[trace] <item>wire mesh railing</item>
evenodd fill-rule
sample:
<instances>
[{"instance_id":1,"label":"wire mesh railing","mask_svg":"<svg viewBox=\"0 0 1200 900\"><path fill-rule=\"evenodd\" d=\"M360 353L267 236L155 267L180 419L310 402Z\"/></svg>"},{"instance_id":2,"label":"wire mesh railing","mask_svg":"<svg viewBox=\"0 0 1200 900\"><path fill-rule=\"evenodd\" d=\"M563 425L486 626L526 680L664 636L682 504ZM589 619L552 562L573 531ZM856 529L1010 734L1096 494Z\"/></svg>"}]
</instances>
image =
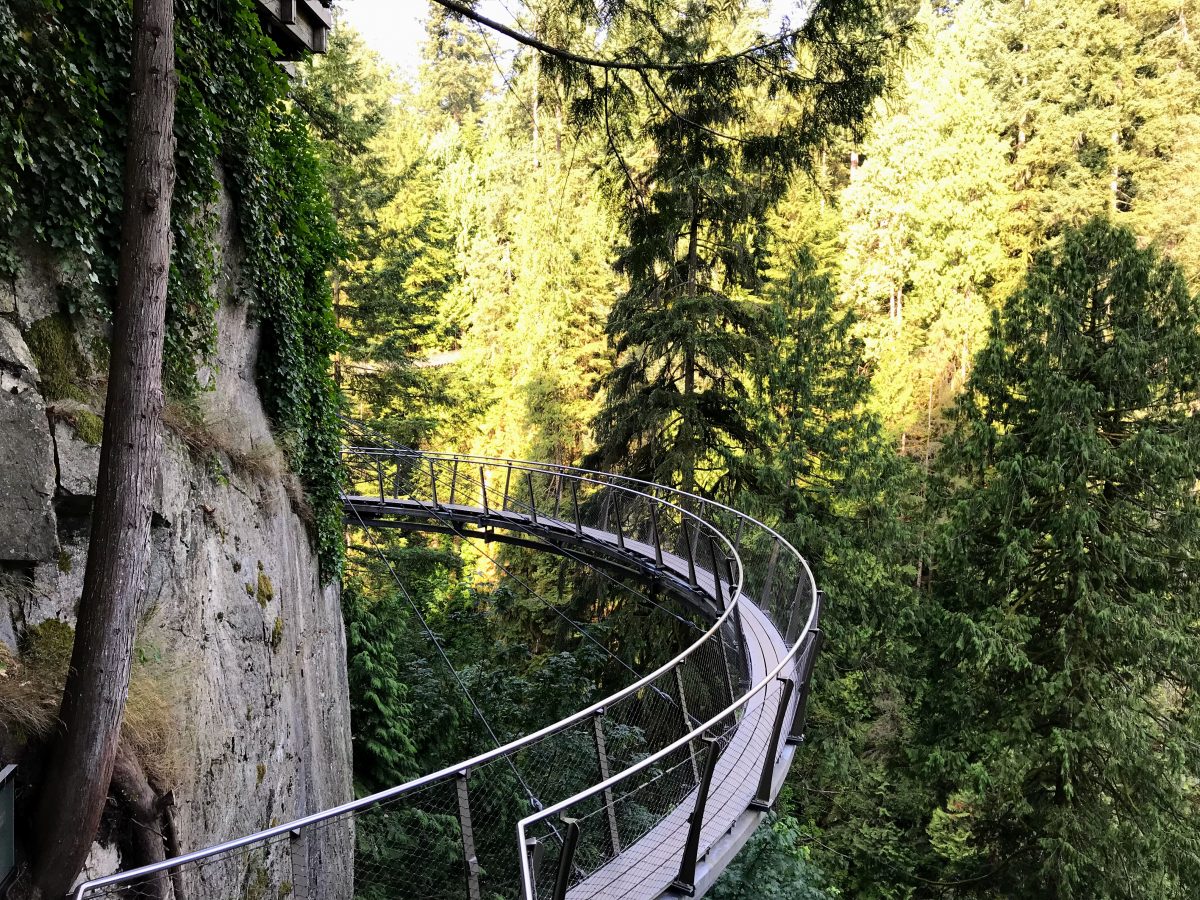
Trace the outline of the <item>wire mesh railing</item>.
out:
<instances>
[{"instance_id":1,"label":"wire mesh railing","mask_svg":"<svg viewBox=\"0 0 1200 900\"><path fill-rule=\"evenodd\" d=\"M73 896L160 898L434 898L563 897L565 890L587 891L597 877L633 878L645 859L686 869L689 847L706 839L702 832L681 842L689 812L712 792L709 809L720 813L721 832L747 811L747 782L753 799L769 803L778 762L785 761L786 738L800 737L811 662L817 648L818 594L804 559L774 531L726 506L637 480L562 466L374 446L345 449L347 517L368 527L399 521L462 535L530 535L546 548L592 566L597 560L633 571L672 594L710 625L675 657L606 698L538 731L395 788L280 826L151 866L80 884ZM654 840L678 818L673 840Z\"/></svg>"}]
</instances>

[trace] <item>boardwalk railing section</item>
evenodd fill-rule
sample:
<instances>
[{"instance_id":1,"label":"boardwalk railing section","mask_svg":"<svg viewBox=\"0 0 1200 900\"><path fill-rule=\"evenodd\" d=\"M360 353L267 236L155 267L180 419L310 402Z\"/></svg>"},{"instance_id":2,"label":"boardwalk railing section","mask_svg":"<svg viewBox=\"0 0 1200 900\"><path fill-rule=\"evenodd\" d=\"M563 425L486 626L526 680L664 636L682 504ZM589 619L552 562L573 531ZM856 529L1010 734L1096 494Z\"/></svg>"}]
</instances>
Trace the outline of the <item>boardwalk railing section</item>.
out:
<instances>
[{"instance_id":1,"label":"boardwalk railing section","mask_svg":"<svg viewBox=\"0 0 1200 900\"><path fill-rule=\"evenodd\" d=\"M348 478L343 500L348 524L512 538L582 561L602 559L671 593L706 625L677 656L602 700L531 734L391 789L152 866L81 883L74 898L127 897L183 900L383 898L545 898L689 894L712 883L696 877L707 853L732 855L770 804L802 735L811 664L819 646L819 595L803 557L772 529L728 507L638 480L561 466L361 445L343 451Z\"/></svg>"}]
</instances>

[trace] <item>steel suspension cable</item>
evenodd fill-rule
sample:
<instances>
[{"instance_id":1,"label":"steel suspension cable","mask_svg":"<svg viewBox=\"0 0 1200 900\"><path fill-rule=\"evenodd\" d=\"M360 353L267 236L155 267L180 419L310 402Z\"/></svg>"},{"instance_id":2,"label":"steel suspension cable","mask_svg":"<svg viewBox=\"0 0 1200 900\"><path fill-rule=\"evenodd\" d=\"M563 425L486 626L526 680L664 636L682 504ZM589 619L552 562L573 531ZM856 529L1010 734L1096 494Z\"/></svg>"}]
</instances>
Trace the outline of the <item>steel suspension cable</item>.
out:
<instances>
[{"instance_id":1,"label":"steel suspension cable","mask_svg":"<svg viewBox=\"0 0 1200 900\"><path fill-rule=\"evenodd\" d=\"M705 629L683 616L656 602L649 596L623 583L586 558L575 554L564 546L558 546L557 552L590 570L653 607L664 614L691 629L703 633ZM510 505L519 509L523 508L530 511L536 511L534 507L517 498L510 498ZM463 474L462 479L475 485L484 486L480 480L469 474Z\"/></svg>"},{"instance_id":2,"label":"steel suspension cable","mask_svg":"<svg viewBox=\"0 0 1200 900\"><path fill-rule=\"evenodd\" d=\"M476 701L452 663L403 581L399 577L390 559L383 552L375 538L373 530L368 527L356 507L351 505L361 528L366 532L371 543L377 554L386 566L392 578L416 616L427 636L438 652L461 692L466 698L483 725L497 750L503 746L491 726L485 714ZM508 755L502 756L527 795L529 800L535 809L540 809L542 805Z\"/></svg>"}]
</instances>

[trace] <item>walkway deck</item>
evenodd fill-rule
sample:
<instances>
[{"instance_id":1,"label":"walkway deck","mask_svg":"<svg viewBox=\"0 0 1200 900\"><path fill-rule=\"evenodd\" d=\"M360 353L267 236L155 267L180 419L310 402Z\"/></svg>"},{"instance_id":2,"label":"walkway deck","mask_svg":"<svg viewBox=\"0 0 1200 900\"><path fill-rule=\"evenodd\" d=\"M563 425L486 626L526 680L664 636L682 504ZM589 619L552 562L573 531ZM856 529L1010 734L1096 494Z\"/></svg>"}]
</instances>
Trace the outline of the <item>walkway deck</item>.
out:
<instances>
[{"instance_id":1,"label":"walkway deck","mask_svg":"<svg viewBox=\"0 0 1200 900\"><path fill-rule=\"evenodd\" d=\"M718 760L704 817L694 897L702 896L752 833L765 814L749 808L756 793L781 696L777 684L757 694L747 704L734 736ZM581 538L605 548L613 557L633 562L645 572L662 574L665 569L681 586L689 584L689 566L685 558L664 551L662 568L657 565L654 546L584 525L578 532L573 523L540 515L536 519L510 510L485 509L462 504L433 504L409 499L383 499L377 496L344 496L351 523L360 517L371 525L393 518L446 520L460 527L503 528L537 536L552 543L579 543ZM568 900L647 900L651 898L684 896L672 891L695 802L695 790L664 819L615 858L569 890ZM752 685L758 683L785 658L790 649L776 628L750 598L743 594L739 606ZM708 572L696 570L697 587L719 611L730 590L727 585L717 586ZM790 764L794 748L781 743L775 763L773 798ZM795 678L791 667L780 674ZM494 534L495 540L504 541L504 535Z\"/></svg>"}]
</instances>

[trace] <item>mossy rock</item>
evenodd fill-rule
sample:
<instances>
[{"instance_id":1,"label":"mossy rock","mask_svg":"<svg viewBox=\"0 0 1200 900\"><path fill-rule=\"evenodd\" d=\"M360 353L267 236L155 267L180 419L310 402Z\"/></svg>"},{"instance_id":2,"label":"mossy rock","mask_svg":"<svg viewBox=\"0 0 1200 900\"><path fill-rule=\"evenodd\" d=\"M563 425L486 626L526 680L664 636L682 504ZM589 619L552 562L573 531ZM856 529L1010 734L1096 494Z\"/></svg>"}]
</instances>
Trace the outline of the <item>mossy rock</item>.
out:
<instances>
[{"instance_id":1,"label":"mossy rock","mask_svg":"<svg viewBox=\"0 0 1200 900\"><path fill-rule=\"evenodd\" d=\"M77 346L69 319L63 314L54 314L38 321L31 326L24 337L38 367L42 392L46 400L73 400L85 402L89 399L85 386L90 373L87 361Z\"/></svg>"},{"instance_id":2,"label":"mossy rock","mask_svg":"<svg viewBox=\"0 0 1200 900\"><path fill-rule=\"evenodd\" d=\"M104 422L101 417L87 410L79 410L72 414L76 435L87 444L94 446L100 446L102 442Z\"/></svg>"},{"instance_id":3,"label":"mossy rock","mask_svg":"<svg viewBox=\"0 0 1200 900\"><path fill-rule=\"evenodd\" d=\"M274 590L270 577L262 570L260 562L260 567L257 579L255 594L258 602L261 607L265 608L274 597Z\"/></svg>"}]
</instances>

